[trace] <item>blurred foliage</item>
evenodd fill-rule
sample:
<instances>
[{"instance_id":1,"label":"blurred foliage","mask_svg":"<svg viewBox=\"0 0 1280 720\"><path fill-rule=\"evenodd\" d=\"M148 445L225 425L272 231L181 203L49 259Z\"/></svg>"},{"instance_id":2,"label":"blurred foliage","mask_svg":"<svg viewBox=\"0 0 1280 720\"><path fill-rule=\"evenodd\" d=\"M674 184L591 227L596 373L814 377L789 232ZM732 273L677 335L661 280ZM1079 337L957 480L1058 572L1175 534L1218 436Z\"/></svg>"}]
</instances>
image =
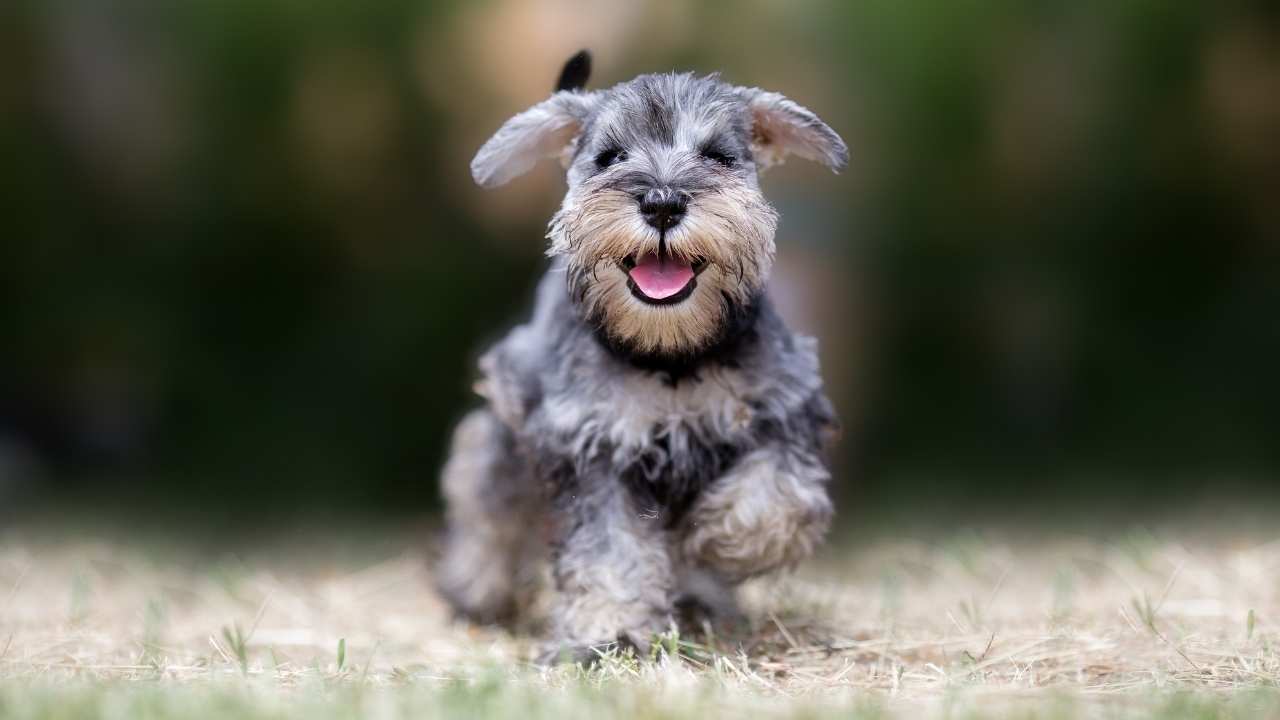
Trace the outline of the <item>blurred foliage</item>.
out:
<instances>
[{"instance_id":1,"label":"blurred foliage","mask_svg":"<svg viewBox=\"0 0 1280 720\"><path fill-rule=\"evenodd\" d=\"M597 84L669 67L720 69L735 82L775 86L824 114L855 149L851 170L835 182L811 168L783 168L765 187L784 210L782 235L813 235L810 245L780 241L782 257L816 257L849 292L806 309L827 349L824 359L849 428L841 450L845 493L869 511L923 498L1088 498L1099 491L1166 496L1227 477L1249 492L1269 488L1280 461L1280 18L1271 3L1064 2L624 4L579 11L571 3L269 2L91 3L68 1L14 4L0 23L0 452L32 458L26 491L82 491L219 509L349 507L417 510L435 506L435 475L451 423L467 408L473 355L520 313L539 270L542 227L555 204L555 169L486 196L470 186L465 163L486 132L548 90L564 48L589 45L602 60Z\"/></svg>"}]
</instances>

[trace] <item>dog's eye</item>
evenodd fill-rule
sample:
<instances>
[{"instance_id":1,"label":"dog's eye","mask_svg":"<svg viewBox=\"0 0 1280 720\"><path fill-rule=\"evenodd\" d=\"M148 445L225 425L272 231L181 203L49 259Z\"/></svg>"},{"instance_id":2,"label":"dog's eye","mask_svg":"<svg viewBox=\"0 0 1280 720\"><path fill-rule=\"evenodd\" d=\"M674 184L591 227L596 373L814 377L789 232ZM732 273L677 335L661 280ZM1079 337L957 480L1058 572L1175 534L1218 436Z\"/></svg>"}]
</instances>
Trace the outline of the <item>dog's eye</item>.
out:
<instances>
[{"instance_id":1,"label":"dog's eye","mask_svg":"<svg viewBox=\"0 0 1280 720\"><path fill-rule=\"evenodd\" d=\"M700 152L701 156L727 167L731 167L735 165L737 161L736 157L713 147L705 148Z\"/></svg>"},{"instance_id":2,"label":"dog's eye","mask_svg":"<svg viewBox=\"0 0 1280 720\"><path fill-rule=\"evenodd\" d=\"M626 160L628 156L626 151L618 148L611 148L601 152L597 155L595 160L598 167L602 169Z\"/></svg>"}]
</instances>

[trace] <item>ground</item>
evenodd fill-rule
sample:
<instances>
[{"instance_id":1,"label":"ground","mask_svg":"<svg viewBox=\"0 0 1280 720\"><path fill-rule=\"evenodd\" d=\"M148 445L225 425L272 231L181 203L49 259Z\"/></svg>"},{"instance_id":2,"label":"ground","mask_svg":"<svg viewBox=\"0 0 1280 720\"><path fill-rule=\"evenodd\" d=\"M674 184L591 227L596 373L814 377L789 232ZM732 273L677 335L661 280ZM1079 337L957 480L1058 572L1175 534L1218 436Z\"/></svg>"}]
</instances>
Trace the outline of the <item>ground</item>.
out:
<instances>
[{"instance_id":1,"label":"ground","mask_svg":"<svg viewBox=\"0 0 1280 720\"><path fill-rule=\"evenodd\" d=\"M955 532L930 540L907 540L892 533L838 539L800 573L747 587L748 626L691 636L667 635L652 660L607 656L593 669L534 667L531 638L455 622L431 590L432 547L427 532L349 533L338 527L211 553L205 545L138 536L121 541L83 532L64 534L46 527L0 531L0 718L366 717L450 716L545 717L867 716L876 717L1280 717L1280 540L1226 532L1186 536L1132 529L1103 536L1034 533Z\"/></svg>"}]
</instances>

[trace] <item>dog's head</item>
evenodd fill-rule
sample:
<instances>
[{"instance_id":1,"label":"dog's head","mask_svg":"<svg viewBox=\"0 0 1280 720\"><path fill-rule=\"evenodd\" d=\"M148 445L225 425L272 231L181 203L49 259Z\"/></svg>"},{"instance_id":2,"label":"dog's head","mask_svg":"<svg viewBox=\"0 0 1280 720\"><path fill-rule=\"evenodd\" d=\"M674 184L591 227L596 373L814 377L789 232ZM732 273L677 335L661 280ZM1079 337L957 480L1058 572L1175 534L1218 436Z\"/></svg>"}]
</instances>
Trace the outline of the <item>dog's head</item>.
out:
<instances>
[{"instance_id":1,"label":"dog's head","mask_svg":"<svg viewBox=\"0 0 1280 720\"><path fill-rule=\"evenodd\" d=\"M644 75L606 90L583 92L590 59L582 52L567 63L558 90L551 97L509 120L478 152L470 168L478 185L498 186L529 170L542 157L559 156L567 168L568 193L549 227L550 255L566 257L570 293L585 315L614 343L633 353L671 357L696 355L724 336L727 325L753 305L771 270L777 214L760 193L757 173L791 154L824 163L836 171L847 162L847 148L839 136L809 110L776 93L729 85L714 75L670 74Z\"/></svg>"}]
</instances>

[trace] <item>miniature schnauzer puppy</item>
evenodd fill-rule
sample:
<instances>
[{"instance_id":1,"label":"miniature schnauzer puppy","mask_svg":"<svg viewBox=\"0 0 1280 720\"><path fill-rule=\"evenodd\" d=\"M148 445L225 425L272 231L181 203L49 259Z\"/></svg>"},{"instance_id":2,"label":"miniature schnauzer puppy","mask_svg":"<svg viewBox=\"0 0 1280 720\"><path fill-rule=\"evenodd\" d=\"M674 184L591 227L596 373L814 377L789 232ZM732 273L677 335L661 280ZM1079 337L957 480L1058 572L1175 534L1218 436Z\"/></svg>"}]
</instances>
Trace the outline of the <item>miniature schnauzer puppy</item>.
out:
<instances>
[{"instance_id":1,"label":"miniature schnauzer puppy","mask_svg":"<svg viewBox=\"0 0 1280 720\"><path fill-rule=\"evenodd\" d=\"M592 649L617 642L645 649L653 633L670 628L676 607L731 610L734 586L747 578L794 565L814 551L833 517L822 450L836 422L819 373L815 341L792 333L772 308L764 290L774 257L777 214L761 194L757 174L791 153L838 170L848 161L845 142L814 113L779 94L687 74L647 74L605 90L585 91L590 58L583 51L565 66L556 93L506 122L475 156L470 169L479 186L496 187L526 172L542 157L559 157L567 168L567 193L548 229L550 268L538 288L532 317L482 355L477 392L488 402L460 421L442 477L448 525L438 584L458 613L481 622L511 620L525 605L521 589L549 558L555 586L550 605L551 654L590 659Z\"/></svg>"}]
</instances>

